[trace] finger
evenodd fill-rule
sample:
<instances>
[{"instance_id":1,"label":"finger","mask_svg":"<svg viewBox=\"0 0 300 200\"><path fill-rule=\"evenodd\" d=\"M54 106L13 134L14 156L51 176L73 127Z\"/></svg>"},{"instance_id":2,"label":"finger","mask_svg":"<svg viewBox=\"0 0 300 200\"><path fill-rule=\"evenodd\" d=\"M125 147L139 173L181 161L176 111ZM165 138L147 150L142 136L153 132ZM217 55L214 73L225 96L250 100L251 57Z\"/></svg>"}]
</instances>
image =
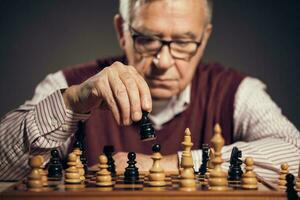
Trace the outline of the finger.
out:
<instances>
[{"instance_id":1,"label":"finger","mask_svg":"<svg viewBox=\"0 0 300 200\"><path fill-rule=\"evenodd\" d=\"M127 157L127 153L123 152L119 152L117 153L113 156L113 157L115 161L116 166L116 170L119 171L124 171L124 169L125 169L127 165L126 166L127 162L126 163L127 159L126 161Z\"/></svg>"},{"instance_id":2,"label":"finger","mask_svg":"<svg viewBox=\"0 0 300 200\"><path fill-rule=\"evenodd\" d=\"M129 98L130 106L131 119L134 121L138 121L141 119L142 115L141 107L141 103L139 91L137 84L134 78L135 78L134 75L127 71L119 75L122 81L126 88L127 92Z\"/></svg>"},{"instance_id":3,"label":"finger","mask_svg":"<svg viewBox=\"0 0 300 200\"><path fill-rule=\"evenodd\" d=\"M121 81L119 76L118 73L112 70L110 70L109 73L108 78L111 90L112 90L114 98L117 103L118 107L121 112L121 118L122 122L124 125L128 125L131 123L130 112L130 105L128 96L126 88L122 81Z\"/></svg>"},{"instance_id":4,"label":"finger","mask_svg":"<svg viewBox=\"0 0 300 200\"><path fill-rule=\"evenodd\" d=\"M144 79L138 74L135 80L136 80L138 88L139 88L140 97L142 110L146 111L151 112L152 108L152 99L149 87Z\"/></svg>"},{"instance_id":5,"label":"finger","mask_svg":"<svg viewBox=\"0 0 300 200\"><path fill-rule=\"evenodd\" d=\"M114 99L112 91L110 87L108 79L105 79L105 81L102 80L100 83L98 80L96 87L97 90L99 95L101 95L103 99L106 103L108 107L111 111L114 117L118 124L121 124L120 113L116 102Z\"/></svg>"}]
</instances>

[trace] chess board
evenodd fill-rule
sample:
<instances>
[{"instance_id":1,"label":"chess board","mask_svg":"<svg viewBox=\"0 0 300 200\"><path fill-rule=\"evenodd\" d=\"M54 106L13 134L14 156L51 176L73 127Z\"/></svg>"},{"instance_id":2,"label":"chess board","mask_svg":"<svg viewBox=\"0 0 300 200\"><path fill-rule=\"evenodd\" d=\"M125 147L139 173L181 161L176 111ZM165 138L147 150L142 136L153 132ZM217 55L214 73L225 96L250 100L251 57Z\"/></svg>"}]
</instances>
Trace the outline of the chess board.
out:
<instances>
[{"instance_id":1,"label":"chess board","mask_svg":"<svg viewBox=\"0 0 300 200\"><path fill-rule=\"evenodd\" d=\"M32 191L26 187L26 179L10 187L1 194L1 199L18 199L22 200L31 199L41 199L45 200L52 199L58 200L63 199L86 199L143 199L143 200L156 198L163 199L169 199L171 198L175 200L180 199L216 199L220 200L224 199L228 199L232 200L237 199L244 199L242 200L251 199L255 200L264 199L286 199L286 195L284 191L277 190L277 187L265 181L260 180L258 190L242 190L240 184L229 183L229 191L213 191L209 190L209 187L205 181L196 176L197 188L193 191L186 191L180 188L178 175L174 173L168 173L165 180L167 183L167 187L150 187L148 184L148 179L146 173L140 173L139 181L133 184L125 184L123 175L119 174L114 180L114 187L96 187L96 178L95 173L91 172L86 177L85 184L79 185L64 184L64 180L59 181L51 180L48 181L49 186L36 191Z\"/></svg>"}]
</instances>

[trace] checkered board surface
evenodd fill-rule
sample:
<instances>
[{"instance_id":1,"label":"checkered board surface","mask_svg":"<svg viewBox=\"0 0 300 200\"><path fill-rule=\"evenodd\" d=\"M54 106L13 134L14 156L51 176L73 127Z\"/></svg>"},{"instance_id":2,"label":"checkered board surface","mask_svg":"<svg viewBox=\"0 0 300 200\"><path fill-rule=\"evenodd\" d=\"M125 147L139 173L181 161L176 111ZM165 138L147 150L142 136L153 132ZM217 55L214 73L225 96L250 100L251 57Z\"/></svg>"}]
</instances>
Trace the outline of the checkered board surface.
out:
<instances>
[{"instance_id":1,"label":"checkered board surface","mask_svg":"<svg viewBox=\"0 0 300 200\"><path fill-rule=\"evenodd\" d=\"M156 198L163 199L216 199L220 200L225 199L256 199L254 200L263 199L286 199L286 195L285 192L279 190L272 184L265 182L259 182L259 186L257 190L245 190L241 189L241 185L237 183L229 183L229 191L211 191L206 181L196 176L196 189L193 191L187 191L180 188L179 179L178 175L174 174L167 174L165 180L167 184L165 187L150 187L148 178L145 174L141 173L138 181L132 184L128 184L124 183L124 177L122 174L113 179L114 183L113 187L96 187L96 178L95 173L90 173L86 179L85 184L75 185L65 184L63 180L59 181L49 180L48 182L49 186L37 191L33 191L27 188L26 184L26 180L17 183L0 194L2 199L53 199L57 200L64 199L67 197L74 199L143 199L143 200Z\"/></svg>"}]
</instances>

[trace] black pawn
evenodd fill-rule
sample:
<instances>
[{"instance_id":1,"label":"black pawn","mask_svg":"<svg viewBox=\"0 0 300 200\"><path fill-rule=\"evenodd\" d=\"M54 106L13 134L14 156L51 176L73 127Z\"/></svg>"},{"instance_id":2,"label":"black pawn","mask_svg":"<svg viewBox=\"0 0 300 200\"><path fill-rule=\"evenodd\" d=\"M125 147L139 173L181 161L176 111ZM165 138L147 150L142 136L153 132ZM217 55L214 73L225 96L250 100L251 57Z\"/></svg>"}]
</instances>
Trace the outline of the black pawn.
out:
<instances>
[{"instance_id":1,"label":"black pawn","mask_svg":"<svg viewBox=\"0 0 300 200\"><path fill-rule=\"evenodd\" d=\"M108 171L112 173L111 174L114 178L116 175L115 162L112 155L113 155L114 150L114 146L110 145L106 145L105 147L104 145L103 152L106 156L108 160L107 164L108 166Z\"/></svg>"},{"instance_id":2,"label":"black pawn","mask_svg":"<svg viewBox=\"0 0 300 200\"><path fill-rule=\"evenodd\" d=\"M299 200L299 198L296 191L294 187L295 187L294 179L295 179L293 174L290 174L290 173L286 175L286 182L287 180L286 187L287 185L286 191L287 199L290 200Z\"/></svg>"},{"instance_id":3,"label":"black pawn","mask_svg":"<svg viewBox=\"0 0 300 200\"><path fill-rule=\"evenodd\" d=\"M61 180L62 176L63 167L62 166L59 154L57 150L55 149L54 148L51 152L51 157L48 166L48 177L52 179L54 179Z\"/></svg>"},{"instance_id":4,"label":"black pawn","mask_svg":"<svg viewBox=\"0 0 300 200\"><path fill-rule=\"evenodd\" d=\"M124 183L134 183L138 181L139 179L139 174L138 169L135 165L136 163L135 158L136 160L136 154L133 152L129 152L128 155L128 159L127 164L128 162L128 167L126 167L124 175Z\"/></svg>"},{"instance_id":5,"label":"black pawn","mask_svg":"<svg viewBox=\"0 0 300 200\"><path fill-rule=\"evenodd\" d=\"M78 148L80 149L82 153L80 157L80 159L84 167L85 173L88 173L87 158L86 159L85 144L84 146L85 142L84 126L84 122L80 121L79 120L78 125L77 123L78 128L75 134L75 138L76 138L75 142L73 146L73 148Z\"/></svg>"},{"instance_id":6,"label":"black pawn","mask_svg":"<svg viewBox=\"0 0 300 200\"><path fill-rule=\"evenodd\" d=\"M160 144L155 144L152 146L152 150L154 154L155 153L160 152L161 148Z\"/></svg>"},{"instance_id":7,"label":"black pawn","mask_svg":"<svg viewBox=\"0 0 300 200\"><path fill-rule=\"evenodd\" d=\"M228 180L231 181L240 181L242 176L243 172L241 168L242 163L243 163L239 158L243 157L242 156L242 152L236 147L233 147L231 154L230 160L230 164L228 174Z\"/></svg>"},{"instance_id":8,"label":"black pawn","mask_svg":"<svg viewBox=\"0 0 300 200\"><path fill-rule=\"evenodd\" d=\"M207 170L207 164L209 160L209 148L208 144L203 144L202 147L202 163L199 169L199 173L202 177L203 176L206 174Z\"/></svg>"},{"instance_id":9,"label":"black pawn","mask_svg":"<svg viewBox=\"0 0 300 200\"><path fill-rule=\"evenodd\" d=\"M88 171L87 158L85 157L85 153L82 149L82 154L80 156L80 160L84 167L85 174L86 173L88 173Z\"/></svg>"},{"instance_id":10,"label":"black pawn","mask_svg":"<svg viewBox=\"0 0 300 200\"><path fill-rule=\"evenodd\" d=\"M152 128L152 123L151 123L149 118L148 117L149 112L143 111L142 114L142 118L139 123L140 125L140 132L141 140L143 141L147 141L156 139L155 131L153 127Z\"/></svg>"}]
</instances>

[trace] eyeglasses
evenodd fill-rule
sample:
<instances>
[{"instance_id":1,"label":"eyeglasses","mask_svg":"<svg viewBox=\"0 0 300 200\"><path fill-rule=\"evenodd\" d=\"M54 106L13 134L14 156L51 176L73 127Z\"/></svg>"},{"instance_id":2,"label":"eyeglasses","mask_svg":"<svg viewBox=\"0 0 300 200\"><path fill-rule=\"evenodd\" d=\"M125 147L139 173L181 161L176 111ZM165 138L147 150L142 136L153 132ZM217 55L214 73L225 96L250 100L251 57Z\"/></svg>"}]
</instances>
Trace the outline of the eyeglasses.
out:
<instances>
[{"instance_id":1,"label":"eyeglasses","mask_svg":"<svg viewBox=\"0 0 300 200\"><path fill-rule=\"evenodd\" d=\"M170 54L171 54L173 58L185 60L189 60L196 52L202 41L202 36L200 41L192 41L170 40L164 40L158 37L152 36L148 36L144 35L136 30L130 26L129 27L129 31L130 29L131 36L134 42L134 46L135 50L143 56L147 57L148 56L155 56L161 49L164 45L168 46L170 50Z\"/></svg>"}]
</instances>

